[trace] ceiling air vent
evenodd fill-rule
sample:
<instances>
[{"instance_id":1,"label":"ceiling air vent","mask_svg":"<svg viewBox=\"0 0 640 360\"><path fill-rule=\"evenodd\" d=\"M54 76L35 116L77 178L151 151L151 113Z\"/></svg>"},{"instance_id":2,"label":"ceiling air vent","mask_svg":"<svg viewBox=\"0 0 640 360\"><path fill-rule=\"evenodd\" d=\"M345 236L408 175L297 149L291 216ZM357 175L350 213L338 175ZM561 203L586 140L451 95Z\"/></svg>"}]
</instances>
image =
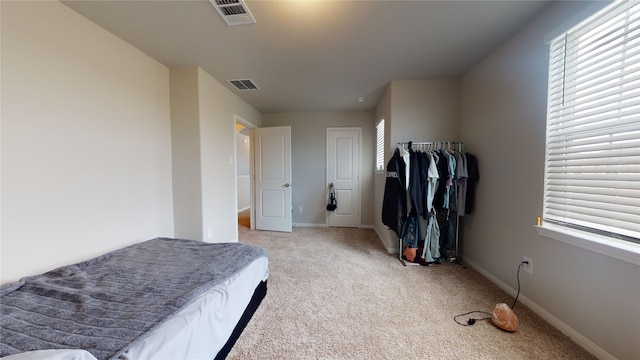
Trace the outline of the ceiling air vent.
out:
<instances>
[{"instance_id":1,"label":"ceiling air vent","mask_svg":"<svg viewBox=\"0 0 640 360\"><path fill-rule=\"evenodd\" d=\"M252 16L243 0L209 0L210 2L222 17L228 25L243 25L256 23L255 19Z\"/></svg>"},{"instance_id":2,"label":"ceiling air vent","mask_svg":"<svg viewBox=\"0 0 640 360\"><path fill-rule=\"evenodd\" d=\"M248 79L236 79L234 80L227 80L230 84L234 86L237 90L243 91L248 90L259 90L259 88L252 80Z\"/></svg>"}]
</instances>

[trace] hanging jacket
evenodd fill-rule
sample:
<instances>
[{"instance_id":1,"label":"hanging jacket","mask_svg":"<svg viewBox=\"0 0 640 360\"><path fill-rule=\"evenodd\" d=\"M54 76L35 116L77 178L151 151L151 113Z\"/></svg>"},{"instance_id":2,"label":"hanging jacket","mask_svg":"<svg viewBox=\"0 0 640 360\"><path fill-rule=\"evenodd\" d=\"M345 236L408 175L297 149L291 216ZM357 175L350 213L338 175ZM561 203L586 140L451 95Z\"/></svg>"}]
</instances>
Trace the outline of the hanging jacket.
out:
<instances>
[{"instance_id":1,"label":"hanging jacket","mask_svg":"<svg viewBox=\"0 0 640 360\"><path fill-rule=\"evenodd\" d=\"M468 174L466 158L465 154L460 152L455 152L454 155L456 159L456 174L455 179L456 199L455 206L452 206L452 209L456 211L459 216L464 216L465 212L466 197L467 191L467 182Z\"/></svg>"},{"instance_id":2,"label":"hanging jacket","mask_svg":"<svg viewBox=\"0 0 640 360\"><path fill-rule=\"evenodd\" d=\"M467 163L468 176L465 203L465 214L471 214L475 209L475 202L476 188L480 178L478 161L476 157L470 153L466 153L465 155Z\"/></svg>"},{"instance_id":3,"label":"hanging jacket","mask_svg":"<svg viewBox=\"0 0 640 360\"><path fill-rule=\"evenodd\" d=\"M399 238L402 236L402 226L407 217L407 202L406 183L405 164L398 149L396 149L393 156L389 161L387 165L385 188L382 209L382 223L387 226L396 233Z\"/></svg>"},{"instance_id":4,"label":"hanging jacket","mask_svg":"<svg viewBox=\"0 0 640 360\"><path fill-rule=\"evenodd\" d=\"M418 246L419 236L418 216L415 212L411 211L403 225L401 231L401 237L404 244L405 245L411 248L415 248Z\"/></svg>"},{"instance_id":5,"label":"hanging jacket","mask_svg":"<svg viewBox=\"0 0 640 360\"><path fill-rule=\"evenodd\" d=\"M423 184L423 180L426 176L423 173L423 164L421 160L421 153L409 149L410 157L410 163L411 161L409 184L409 195L411 202L411 210L424 217L425 212L424 209L424 199L425 197Z\"/></svg>"},{"instance_id":6,"label":"hanging jacket","mask_svg":"<svg viewBox=\"0 0 640 360\"><path fill-rule=\"evenodd\" d=\"M445 197L447 186L447 180L449 180L449 169L448 158L441 150L437 152L439 158L437 164L436 162L437 170L439 175L438 186L435 193L433 201L433 206L438 210L445 208Z\"/></svg>"},{"instance_id":7,"label":"hanging jacket","mask_svg":"<svg viewBox=\"0 0 640 360\"><path fill-rule=\"evenodd\" d=\"M419 155L420 167L420 178L421 196L422 212L418 214L421 215L423 219L429 219L429 211L431 200L429 196L429 169L430 163L426 153L420 151Z\"/></svg>"},{"instance_id":8,"label":"hanging jacket","mask_svg":"<svg viewBox=\"0 0 640 360\"><path fill-rule=\"evenodd\" d=\"M425 195L425 210L427 214L430 214L434 208L434 200L436 192L439 186L439 175L436 163L439 161L439 157L435 153L431 152L426 154L428 167L427 170L427 181ZM425 216L425 220L429 217Z\"/></svg>"},{"instance_id":9,"label":"hanging jacket","mask_svg":"<svg viewBox=\"0 0 640 360\"><path fill-rule=\"evenodd\" d=\"M435 216L430 216L427 227L427 231L424 244L422 253L421 255L424 260L428 263L436 262L440 257L440 247L439 243L440 233L438 222Z\"/></svg>"},{"instance_id":10,"label":"hanging jacket","mask_svg":"<svg viewBox=\"0 0 640 360\"><path fill-rule=\"evenodd\" d=\"M455 251L455 242L456 238L455 229L454 225L448 214L446 216L439 225L440 229L439 240L441 254L446 261L452 256Z\"/></svg>"}]
</instances>

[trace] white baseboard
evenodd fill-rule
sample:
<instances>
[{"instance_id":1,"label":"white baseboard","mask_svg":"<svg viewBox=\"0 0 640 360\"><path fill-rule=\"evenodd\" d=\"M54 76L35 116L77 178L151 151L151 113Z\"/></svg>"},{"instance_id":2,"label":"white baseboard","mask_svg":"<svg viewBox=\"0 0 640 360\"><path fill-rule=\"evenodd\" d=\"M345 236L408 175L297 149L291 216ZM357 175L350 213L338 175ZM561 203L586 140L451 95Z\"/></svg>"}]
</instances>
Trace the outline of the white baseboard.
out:
<instances>
[{"instance_id":1,"label":"white baseboard","mask_svg":"<svg viewBox=\"0 0 640 360\"><path fill-rule=\"evenodd\" d=\"M384 237L379 233L378 229L374 226L373 228L384 247L389 254L396 254L399 252L397 246L392 244L390 245L384 240L389 238L388 237ZM391 231L389 230L388 230L386 231Z\"/></svg>"},{"instance_id":2,"label":"white baseboard","mask_svg":"<svg viewBox=\"0 0 640 360\"><path fill-rule=\"evenodd\" d=\"M328 227L328 225L327 224L323 224L305 223L294 223L293 226L296 227L308 227L306 228L313 227Z\"/></svg>"},{"instance_id":3,"label":"white baseboard","mask_svg":"<svg viewBox=\"0 0 640 360\"><path fill-rule=\"evenodd\" d=\"M546 321L559 330L600 360L617 360L616 358L594 343L572 328L568 325L522 294L517 299ZM462 257L464 263L475 270L515 298L517 290L512 288L466 257Z\"/></svg>"},{"instance_id":4,"label":"white baseboard","mask_svg":"<svg viewBox=\"0 0 640 360\"><path fill-rule=\"evenodd\" d=\"M238 213L242 212L246 210L249 210L250 208L250 206L248 206L237 210Z\"/></svg>"}]
</instances>

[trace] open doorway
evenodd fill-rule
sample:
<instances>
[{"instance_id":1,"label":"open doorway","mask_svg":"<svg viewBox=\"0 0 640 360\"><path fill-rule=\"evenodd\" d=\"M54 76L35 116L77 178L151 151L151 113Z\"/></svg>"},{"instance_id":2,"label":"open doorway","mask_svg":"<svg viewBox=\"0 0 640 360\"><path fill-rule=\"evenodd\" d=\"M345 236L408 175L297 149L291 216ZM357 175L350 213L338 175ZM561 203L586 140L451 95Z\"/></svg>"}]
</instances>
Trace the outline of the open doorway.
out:
<instances>
[{"instance_id":1,"label":"open doorway","mask_svg":"<svg viewBox=\"0 0 640 360\"><path fill-rule=\"evenodd\" d=\"M236 162L237 192L237 203L238 225L250 229L251 227L251 164L251 129L236 119L235 127L236 129Z\"/></svg>"},{"instance_id":2,"label":"open doorway","mask_svg":"<svg viewBox=\"0 0 640 360\"><path fill-rule=\"evenodd\" d=\"M246 229L292 232L291 189L291 126L286 126L259 128L234 114L235 138L235 151L238 227L239 233ZM250 225L247 227L247 217Z\"/></svg>"}]
</instances>

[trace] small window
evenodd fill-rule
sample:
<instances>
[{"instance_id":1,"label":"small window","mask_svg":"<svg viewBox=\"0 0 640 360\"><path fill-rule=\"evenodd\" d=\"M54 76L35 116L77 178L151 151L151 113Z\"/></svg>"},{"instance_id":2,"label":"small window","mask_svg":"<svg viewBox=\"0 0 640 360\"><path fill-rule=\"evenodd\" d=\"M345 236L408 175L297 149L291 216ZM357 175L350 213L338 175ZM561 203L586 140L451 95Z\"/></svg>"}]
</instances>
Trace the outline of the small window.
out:
<instances>
[{"instance_id":1,"label":"small window","mask_svg":"<svg viewBox=\"0 0 640 360\"><path fill-rule=\"evenodd\" d=\"M385 132L385 121L383 117L376 127L376 170L384 170L384 150L385 146L384 142Z\"/></svg>"},{"instance_id":2,"label":"small window","mask_svg":"<svg viewBox=\"0 0 640 360\"><path fill-rule=\"evenodd\" d=\"M544 199L543 219L551 223L624 240L640 242L640 14L640 5L630 1L613 3L589 19L552 41L550 46Z\"/></svg>"}]
</instances>

